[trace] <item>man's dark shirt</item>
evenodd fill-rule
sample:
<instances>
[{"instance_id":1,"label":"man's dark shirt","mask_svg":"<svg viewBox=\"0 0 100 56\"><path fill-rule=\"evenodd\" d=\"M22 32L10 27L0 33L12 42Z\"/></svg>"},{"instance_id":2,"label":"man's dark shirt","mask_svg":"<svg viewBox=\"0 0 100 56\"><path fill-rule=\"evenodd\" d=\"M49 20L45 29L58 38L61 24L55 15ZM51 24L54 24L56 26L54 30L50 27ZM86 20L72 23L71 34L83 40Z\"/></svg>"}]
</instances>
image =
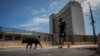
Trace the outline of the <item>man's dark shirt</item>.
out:
<instances>
[{"instance_id":1,"label":"man's dark shirt","mask_svg":"<svg viewBox=\"0 0 100 56\"><path fill-rule=\"evenodd\" d=\"M59 26L60 32L61 33L63 33L65 29L66 24L64 23L66 22L60 22Z\"/></svg>"}]
</instances>

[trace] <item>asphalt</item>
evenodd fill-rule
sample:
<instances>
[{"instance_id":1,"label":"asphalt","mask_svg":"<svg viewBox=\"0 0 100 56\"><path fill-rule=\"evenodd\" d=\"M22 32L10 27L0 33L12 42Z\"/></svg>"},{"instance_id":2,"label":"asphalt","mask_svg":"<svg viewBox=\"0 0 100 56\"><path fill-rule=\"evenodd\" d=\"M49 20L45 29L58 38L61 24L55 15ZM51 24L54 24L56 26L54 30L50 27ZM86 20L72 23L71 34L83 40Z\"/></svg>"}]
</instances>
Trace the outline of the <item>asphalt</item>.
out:
<instances>
[{"instance_id":1,"label":"asphalt","mask_svg":"<svg viewBox=\"0 0 100 56\"><path fill-rule=\"evenodd\" d=\"M63 48L59 49L58 46L55 46L43 47L43 49L38 48L36 49L27 49L27 50L24 48L0 48L0 56L100 56L100 55L99 55L96 53L97 49L97 45L71 45L70 49L69 47L68 49L67 46L63 46Z\"/></svg>"}]
</instances>

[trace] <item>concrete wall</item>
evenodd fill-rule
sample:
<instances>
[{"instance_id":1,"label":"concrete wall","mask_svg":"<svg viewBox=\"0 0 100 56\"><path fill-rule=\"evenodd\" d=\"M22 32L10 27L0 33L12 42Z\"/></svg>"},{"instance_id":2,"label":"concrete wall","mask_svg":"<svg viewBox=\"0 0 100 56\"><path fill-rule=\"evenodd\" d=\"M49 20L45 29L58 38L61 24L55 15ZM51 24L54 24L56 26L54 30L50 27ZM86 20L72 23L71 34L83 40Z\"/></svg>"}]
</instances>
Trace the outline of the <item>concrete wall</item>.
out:
<instances>
[{"instance_id":1,"label":"concrete wall","mask_svg":"<svg viewBox=\"0 0 100 56\"><path fill-rule=\"evenodd\" d=\"M94 37L90 35L72 35L74 36L70 35L71 36L67 35L65 39L69 39L71 45L74 45L72 44L77 45L90 45L94 44ZM53 45L59 45L59 35L58 34L54 34L53 36L53 40L52 41ZM66 41L65 44L67 43Z\"/></svg>"},{"instance_id":2,"label":"concrete wall","mask_svg":"<svg viewBox=\"0 0 100 56\"><path fill-rule=\"evenodd\" d=\"M26 46L26 44L22 45L21 40L27 37L30 37L30 35L20 35L18 34L16 35L16 34L8 34L8 33L2 33L2 34L0 34L0 48L10 48L10 47L25 47ZM74 35L72 36L72 35L69 36L69 35L66 36L66 38L68 38L70 42L70 44L72 44L73 45L73 42L74 42L74 45L89 45L89 44L94 44L94 39L93 36L88 36L88 35ZM45 46L59 45L59 35L58 34L50 35L50 34L40 34L35 36L40 36L40 41L44 48ZM13 38L9 38L9 37L16 37L16 38L13 39ZM64 45L66 45L67 44L67 42L64 42ZM18 36L16 37L16 36ZM17 37L18 37L18 38ZM33 46L34 46L34 45Z\"/></svg>"},{"instance_id":3,"label":"concrete wall","mask_svg":"<svg viewBox=\"0 0 100 56\"><path fill-rule=\"evenodd\" d=\"M24 47L25 49L26 45L27 44L22 44L21 41L0 41L0 48L6 48L19 47ZM74 42L75 45L89 45L94 44L94 42ZM41 43L43 47L50 46L52 46L52 42L48 41L43 41L45 42L42 41ZM67 45L67 42L64 42L64 45ZM33 47L34 49L34 45L33 43ZM71 41L70 44L72 45ZM38 47L40 48L39 44ZM100 47L100 45L98 46ZM98 49L100 50L100 48Z\"/></svg>"},{"instance_id":4,"label":"concrete wall","mask_svg":"<svg viewBox=\"0 0 100 56\"><path fill-rule=\"evenodd\" d=\"M26 47L27 44L22 44L21 41L0 41L0 48L6 48L19 47ZM43 47L47 46L51 46L53 44L49 41L43 41L45 42L41 41L41 43ZM34 49L34 45L33 43L33 47ZM39 44L38 47L40 48Z\"/></svg>"},{"instance_id":5,"label":"concrete wall","mask_svg":"<svg viewBox=\"0 0 100 56\"><path fill-rule=\"evenodd\" d=\"M29 35L25 34L27 35L23 34L25 35L21 34L14 34L8 33L10 34L6 33L1 33L0 36L0 48L4 48L17 47L26 47L26 44L23 44L21 43L22 39L29 37L33 37L31 36L39 38L37 37L40 36L40 41L43 46L48 46L52 45L52 39L50 35L51 34L43 34L33 35L35 36L31 35ZM34 44L33 45L34 47Z\"/></svg>"}]
</instances>

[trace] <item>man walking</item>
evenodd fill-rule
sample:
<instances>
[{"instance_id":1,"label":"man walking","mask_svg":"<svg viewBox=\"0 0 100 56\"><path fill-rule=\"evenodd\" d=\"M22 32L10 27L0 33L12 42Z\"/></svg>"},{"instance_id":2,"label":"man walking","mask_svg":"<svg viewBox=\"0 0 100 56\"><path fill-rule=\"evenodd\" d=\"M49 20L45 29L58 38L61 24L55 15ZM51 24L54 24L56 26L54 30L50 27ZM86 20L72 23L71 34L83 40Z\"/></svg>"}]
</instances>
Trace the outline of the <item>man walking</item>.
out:
<instances>
[{"instance_id":1,"label":"man walking","mask_svg":"<svg viewBox=\"0 0 100 56\"><path fill-rule=\"evenodd\" d=\"M62 18L59 18L59 37L60 47L57 48L62 48L63 42L63 41L66 37L66 23L64 22L62 22ZM68 49L69 47L69 43L67 38Z\"/></svg>"}]
</instances>

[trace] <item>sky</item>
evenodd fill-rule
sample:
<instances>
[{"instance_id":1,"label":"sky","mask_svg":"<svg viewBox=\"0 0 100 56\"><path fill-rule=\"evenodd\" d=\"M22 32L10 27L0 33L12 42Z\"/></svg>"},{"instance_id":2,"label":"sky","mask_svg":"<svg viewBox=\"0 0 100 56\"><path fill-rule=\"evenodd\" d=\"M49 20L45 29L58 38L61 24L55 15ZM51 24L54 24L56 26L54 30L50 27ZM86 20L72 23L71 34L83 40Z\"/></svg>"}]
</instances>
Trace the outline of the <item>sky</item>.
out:
<instances>
[{"instance_id":1,"label":"sky","mask_svg":"<svg viewBox=\"0 0 100 56\"><path fill-rule=\"evenodd\" d=\"M56 13L60 11L70 0L0 0L0 27L5 27L19 29L33 31L39 32L50 33L49 18L52 13ZM85 28L86 35L91 35L93 34L91 22L90 17L89 7L88 2L90 2L93 13L93 15L95 22L95 26L96 34L100 33L100 24L99 26L100 22L100 0L75 0L81 3L83 10L84 15L83 13L84 18Z\"/></svg>"}]
</instances>

